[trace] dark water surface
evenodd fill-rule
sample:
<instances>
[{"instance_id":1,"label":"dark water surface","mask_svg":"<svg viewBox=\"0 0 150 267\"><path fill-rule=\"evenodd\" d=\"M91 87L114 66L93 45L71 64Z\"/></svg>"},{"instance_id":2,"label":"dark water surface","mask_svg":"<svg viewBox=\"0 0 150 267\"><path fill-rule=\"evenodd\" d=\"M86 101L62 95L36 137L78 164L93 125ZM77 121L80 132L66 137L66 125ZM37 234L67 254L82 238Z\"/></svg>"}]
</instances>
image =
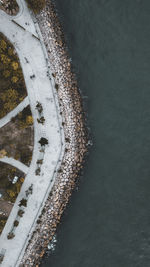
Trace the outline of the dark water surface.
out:
<instances>
[{"instance_id":1,"label":"dark water surface","mask_svg":"<svg viewBox=\"0 0 150 267\"><path fill-rule=\"evenodd\" d=\"M88 95L88 105L89 122L92 132L94 145L91 150L88 162L79 186L79 191L74 193L58 231L57 237L58 241L55 251L43 263L41 267L150 267L150 261L150 0L143 0L57 0L57 7L62 18L70 52L76 71L80 87L84 95Z\"/></svg>"}]
</instances>

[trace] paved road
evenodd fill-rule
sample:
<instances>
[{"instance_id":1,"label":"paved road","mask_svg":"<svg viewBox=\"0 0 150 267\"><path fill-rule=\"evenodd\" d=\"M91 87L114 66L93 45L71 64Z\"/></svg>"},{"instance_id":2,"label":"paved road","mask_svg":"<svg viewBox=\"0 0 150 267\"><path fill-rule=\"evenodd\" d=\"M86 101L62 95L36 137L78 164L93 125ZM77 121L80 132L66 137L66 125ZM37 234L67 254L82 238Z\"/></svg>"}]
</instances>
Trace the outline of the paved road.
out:
<instances>
[{"instance_id":1,"label":"paved road","mask_svg":"<svg viewBox=\"0 0 150 267\"><path fill-rule=\"evenodd\" d=\"M19 14L14 18L8 16L2 11L0 11L0 31L7 36L15 47L18 54L23 71L25 80L31 109L34 122L34 150L31 164L20 192L4 229L0 237L0 252L5 250L5 256L1 267L17 267L19 264L25 250L28 240L32 234L36 220L44 205L44 203L47 198L55 180L55 171L59 168L62 155L62 151L64 151L64 147L61 142L64 142L62 130L60 128L60 118L58 105L56 105L56 93L53 85L52 86L48 72L47 62L43 50L43 46L36 36L37 36L36 30L31 16L25 4L24 0L17 0L18 3L21 7ZM27 206L24 215L15 231L15 237L11 240L7 240L7 235L10 231L18 211L18 204L21 199L25 197L25 192L33 183L33 194L29 197ZM36 121L39 116L38 111L35 109L37 102L40 102L43 108L43 113L45 120L44 126ZM42 136L48 139L48 144L45 148L45 152L44 155L40 153L41 148L38 142ZM37 160L41 159L43 156L43 163L41 167L41 172L39 176L34 175L37 167ZM20 24L24 29L16 24ZM34 75L34 79L30 77Z\"/></svg>"}]
</instances>

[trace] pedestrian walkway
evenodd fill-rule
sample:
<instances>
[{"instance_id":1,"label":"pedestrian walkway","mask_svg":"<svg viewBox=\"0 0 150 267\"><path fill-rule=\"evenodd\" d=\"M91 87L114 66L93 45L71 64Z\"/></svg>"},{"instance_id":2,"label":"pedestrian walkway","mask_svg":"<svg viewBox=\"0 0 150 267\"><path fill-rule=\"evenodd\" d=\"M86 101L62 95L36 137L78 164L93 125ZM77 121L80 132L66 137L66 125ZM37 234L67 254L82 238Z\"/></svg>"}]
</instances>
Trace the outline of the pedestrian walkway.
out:
<instances>
[{"instance_id":1,"label":"pedestrian walkway","mask_svg":"<svg viewBox=\"0 0 150 267\"><path fill-rule=\"evenodd\" d=\"M0 30L11 42L14 46L18 54L24 75L29 101L34 122L34 147L32 159L30 167L27 169L23 167L24 170L27 174L16 201L8 219L4 229L0 237L0 254L5 251L2 267L15 267L19 266L22 257L29 240L35 227L36 221L53 186L57 172L61 163L62 151L64 140L61 133L63 132L61 125L59 108L56 104L56 91L48 74L49 70L47 64L46 56L40 41L40 36L37 34L35 26L30 13L26 5L24 0L17 0L17 2L21 8L18 15L13 18L0 11ZM33 189L31 194L28 199L27 206L24 214L20 221L18 226L15 231L15 236L12 240L7 239L7 235L11 231L13 223L16 218L19 209L18 205L22 198L24 198L31 185ZM37 163L41 158L41 146L38 141L43 137L46 138L48 142L44 149L43 162L40 168L40 174L36 176ZM41 104L43 111L43 115L45 120L44 124L38 123L39 113L36 108L37 102ZM17 24L19 24L24 27L24 29ZM39 38L35 38L36 34Z\"/></svg>"}]
</instances>

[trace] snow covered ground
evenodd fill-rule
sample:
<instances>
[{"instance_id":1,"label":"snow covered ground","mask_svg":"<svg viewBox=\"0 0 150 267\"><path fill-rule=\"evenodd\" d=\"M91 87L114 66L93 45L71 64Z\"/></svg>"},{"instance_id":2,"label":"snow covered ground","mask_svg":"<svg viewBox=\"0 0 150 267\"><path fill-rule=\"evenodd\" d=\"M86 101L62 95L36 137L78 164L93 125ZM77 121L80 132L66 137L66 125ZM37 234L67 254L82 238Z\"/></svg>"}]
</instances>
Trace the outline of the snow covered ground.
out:
<instances>
[{"instance_id":1,"label":"snow covered ground","mask_svg":"<svg viewBox=\"0 0 150 267\"><path fill-rule=\"evenodd\" d=\"M27 173L25 180L5 227L0 237L0 254L4 254L4 258L1 266L6 267L15 267L19 266L20 261L23 255L24 251L31 236L38 217L54 183L56 174L61 162L64 151L64 134L61 125L61 119L59 112L57 97L54 87L54 82L49 74L44 46L40 41L33 21L29 11L26 6L24 0L18 0L20 11L16 17L10 17L0 10L0 30L11 42L14 46L18 54L22 68L27 88L28 97L34 121L34 147L32 161ZM15 236L12 240L7 238L8 233L11 231L13 223L17 217L17 214L19 209L18 205L21 199L25 197L25 192L32 184L33 190L32 194L28 197L24 215L20 220L18 226L15 230ZM37 102L41 103L43 110L43 115L45 119L45 123L43 125L38 123L39 113L36 108ZM41 146L38 141L43 137L48 140L48 144L43 147L43 152L41 152ZM35 172L38 166L37 161L43 159L40 175L36 175Z\"/></svg>"}]
</instances>

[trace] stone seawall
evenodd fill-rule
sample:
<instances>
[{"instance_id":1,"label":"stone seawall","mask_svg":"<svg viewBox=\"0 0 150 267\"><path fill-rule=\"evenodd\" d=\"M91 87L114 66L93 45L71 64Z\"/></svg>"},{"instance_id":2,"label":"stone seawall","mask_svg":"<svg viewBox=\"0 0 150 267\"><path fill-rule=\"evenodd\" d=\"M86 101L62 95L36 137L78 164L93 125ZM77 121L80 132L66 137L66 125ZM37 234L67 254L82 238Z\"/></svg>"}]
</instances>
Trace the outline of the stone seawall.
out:
<instances>
[{"instance_id":1,"label":"stone seawall","mask_svg":"<svg viewBox=\"0 0 150 267\"><path fill-rule=\"evenodd\" d=\"M57 225L65 208L73 189L75 185L75 182L83 165L84 158L87 151L87 142L88 142L86 133L85 120L83 113L82 102L80 94L77 85L76 79L73 73L69 57L67 53L67 49L64 41L63 32L61 27L53 4L51 0L47 0L45 9L40 14L36 16L43 38L47 51L51 67L52 75L55 81L55 87L58 93L58 96L60 108L60 113L63 119L62 127L64 127L65 137L65 153L52 190L46 202L42 213L39 217L35 230L25 252L20 266L39 266L40 262L46 251L49 243L52 239L55 233Z\"/></svg>"}]
</instances>

